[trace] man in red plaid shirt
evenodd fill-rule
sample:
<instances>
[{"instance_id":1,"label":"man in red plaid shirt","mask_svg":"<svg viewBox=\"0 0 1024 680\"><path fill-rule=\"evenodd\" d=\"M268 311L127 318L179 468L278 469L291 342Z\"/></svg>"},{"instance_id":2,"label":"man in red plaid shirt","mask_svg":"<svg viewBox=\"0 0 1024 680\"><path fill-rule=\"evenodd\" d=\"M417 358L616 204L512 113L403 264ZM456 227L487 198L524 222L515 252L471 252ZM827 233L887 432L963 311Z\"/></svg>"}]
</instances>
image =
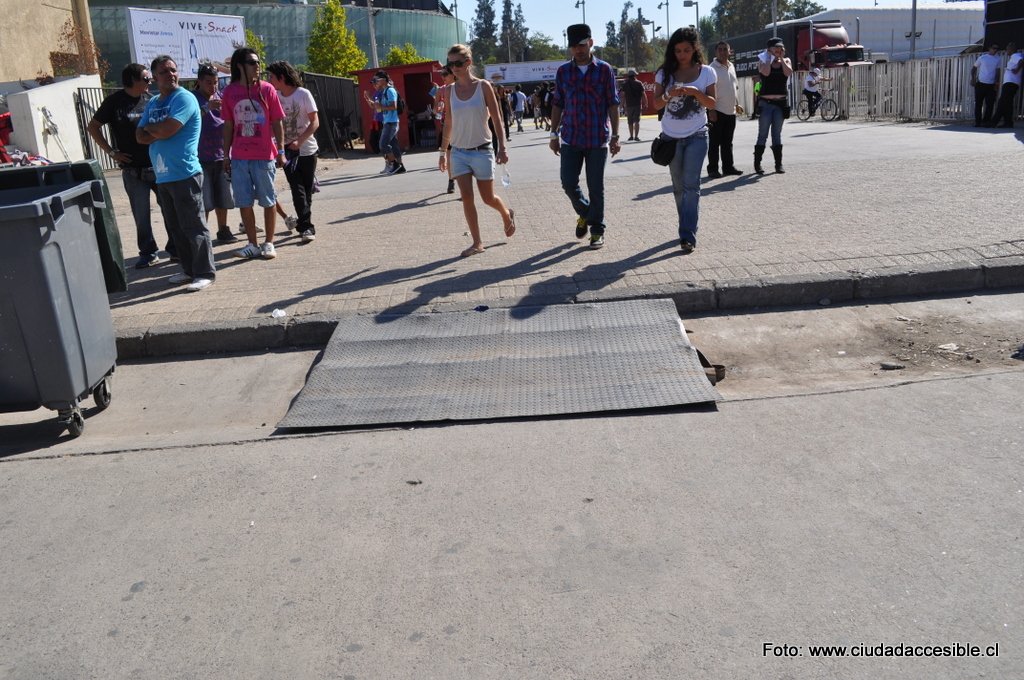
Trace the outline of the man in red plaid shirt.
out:
<instances>
[{"instance_id":1,"label":"man in red plaid shirt","mask_svg":"<svg viewBox=\"0 0 1024 680\"><path fill-rule=\"evenodd\" d=\"M598 249L604 246L604 170L609 150L613 156L620 151L618 132L619 118L619 100L615 83L615 73L610 65L592 55L593 40L590 27L584 23L568 26L566 33L573 59L560 67L556 73L551 122L550 149L561 158L560 175L562 186L578 216L575 234L581 240L590 232L590 249ZM579 185L579 177L585 163L589 199L584 196Z\"/></svg>"}]
</instances>

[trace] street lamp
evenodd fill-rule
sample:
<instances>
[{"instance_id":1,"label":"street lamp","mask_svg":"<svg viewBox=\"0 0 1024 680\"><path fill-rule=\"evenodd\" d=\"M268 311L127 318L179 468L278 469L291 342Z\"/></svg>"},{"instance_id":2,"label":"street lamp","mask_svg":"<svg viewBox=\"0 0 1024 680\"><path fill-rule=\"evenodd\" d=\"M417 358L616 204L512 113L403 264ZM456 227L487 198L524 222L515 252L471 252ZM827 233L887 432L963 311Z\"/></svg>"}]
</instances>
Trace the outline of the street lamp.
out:
<instances>
[{"instance_id":1,"label":"street lamp","mask_svg":"<svg viewBox=\"0 0 1024 680\"><path fill-rule=\"evenodd\" d=\"M699 2L696 0L684 0L683 5L685 7L694 7L696 11L696 20L695 27L699 27L699 15L700 17L699 8Z\"/></svg>"},{"instance_id":2,"label":"street lamp","mask_svg":"<svg viewBox=\"0 0 1024 680\"><path fill-rule=\"evenodd\" d=\"M460 40L458 24L458 7L457 0L453 0L452 9L454 13L455 25L455 43L460 43Z\"/></svg>"},{"instance_id":3,"label":"street lamp","mask_svg":"<svg viewBox=\"0 0 1024 680\"><path fill-rule=\"evenodd\" d=\"M665 0L656 7L660 9L664 6L666 13L666 39L668 39L671 25L669 17L669 4L668 0Z\"/></svg>"},{"instance_id":4,"label":"street lamp","mask_svg":"<svg viewBox=\"0 0 1024 680\"><path fill-rule=\"evenodd\" d=\"M575 4L575 8L582 8L582 12L583 22L585 25L586 21L585 8L586 0L578 0Z\"/></svg>"}]
</instances>

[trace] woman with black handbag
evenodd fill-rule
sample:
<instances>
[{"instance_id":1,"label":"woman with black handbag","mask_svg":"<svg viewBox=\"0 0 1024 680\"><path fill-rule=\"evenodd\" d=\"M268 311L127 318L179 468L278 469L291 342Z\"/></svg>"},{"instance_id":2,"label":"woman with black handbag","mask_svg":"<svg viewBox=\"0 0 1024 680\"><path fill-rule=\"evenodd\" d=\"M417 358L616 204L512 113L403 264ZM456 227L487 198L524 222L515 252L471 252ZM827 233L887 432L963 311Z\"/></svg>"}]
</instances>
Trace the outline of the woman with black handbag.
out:
<instances>
[{"instance_id":1,"label":"woman with black handbag","mask_svg":"<svg viewBox=\"0 0 1024 680\"><path fill-rule=\"evenodd\" d=\"M760 111L758 136L754 149L754 167L756 173L763 175L764 171L761 164L769 131L772 137L772 150L775 161L775 169L777 173L785 173L782 162L782 144L781 133L784 120L788 118L790 113L788 79L794 72L789 58L785 57L785 48L780 38L773 38L767 41L767 50L760 56L758 69L761 76L762 86L759 96Z\"/></svg>"},{"instance_id":2,"label":"woman with black handbag","mask_svg":"<svg viewBox=\"0 0 1024 680\"><path fill-rule=\"evenodd\" d=\"M662 121L661 146L668 140L674 141L674 154L669 165L679 222L680 247L684 255L695 250L699 212L700 178L708 148L707 121L707 110L715 105L716 75L714 69L704 64L698 33L694 28L676 29L670 38L666 48L663 64L655 75L655 107L665 111Z\"/></svg>"}]
</instances>

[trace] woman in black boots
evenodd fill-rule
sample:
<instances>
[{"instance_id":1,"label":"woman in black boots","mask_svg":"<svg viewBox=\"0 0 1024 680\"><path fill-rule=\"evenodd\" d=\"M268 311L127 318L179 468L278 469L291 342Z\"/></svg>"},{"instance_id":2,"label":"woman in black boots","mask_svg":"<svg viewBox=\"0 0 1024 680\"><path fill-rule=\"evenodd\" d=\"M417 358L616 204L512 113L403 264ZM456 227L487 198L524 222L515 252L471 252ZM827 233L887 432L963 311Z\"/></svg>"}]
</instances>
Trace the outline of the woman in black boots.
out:
<instances>
[{"instance_id":1,"label":"woman in black boots","mask_svg":"<svg viewBox=\"0 0 1024 680\"><path fill-rule=\"evenodd\" d=\"M763 174L762 161L769 130L772 136L772 150L775 161L775 169L777 173L783 173L781 133L784 119L788 117L789 107L788 79L793 73L792 63L785 55L783 41L779 38L771 38L767 44L767 51L761 54L759 69L762 85L759 97L760 110L758 135L754 150L754 169L759 174Z\"/></svg>"}]
</instances>

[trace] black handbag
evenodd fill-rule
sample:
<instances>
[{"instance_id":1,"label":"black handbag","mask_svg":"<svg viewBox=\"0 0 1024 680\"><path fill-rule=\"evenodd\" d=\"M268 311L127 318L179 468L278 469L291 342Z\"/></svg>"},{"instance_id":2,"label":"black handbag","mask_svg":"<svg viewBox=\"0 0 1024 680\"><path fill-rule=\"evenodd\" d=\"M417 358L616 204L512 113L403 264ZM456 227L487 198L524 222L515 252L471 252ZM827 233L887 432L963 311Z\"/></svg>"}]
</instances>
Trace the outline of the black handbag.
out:
<instances>
[{"instance_id":1,"label":"black handbag","mask_svg":"<svg viewBox=\"0 0 1024 680\"><path fill-rule=\"evenodd\" d=\"M666 166L670 165L674 158L677 146L676 142L677 140L659 135L653 140L651 148L651 158L657 165Z\"/></svg>"}]
</instances>

